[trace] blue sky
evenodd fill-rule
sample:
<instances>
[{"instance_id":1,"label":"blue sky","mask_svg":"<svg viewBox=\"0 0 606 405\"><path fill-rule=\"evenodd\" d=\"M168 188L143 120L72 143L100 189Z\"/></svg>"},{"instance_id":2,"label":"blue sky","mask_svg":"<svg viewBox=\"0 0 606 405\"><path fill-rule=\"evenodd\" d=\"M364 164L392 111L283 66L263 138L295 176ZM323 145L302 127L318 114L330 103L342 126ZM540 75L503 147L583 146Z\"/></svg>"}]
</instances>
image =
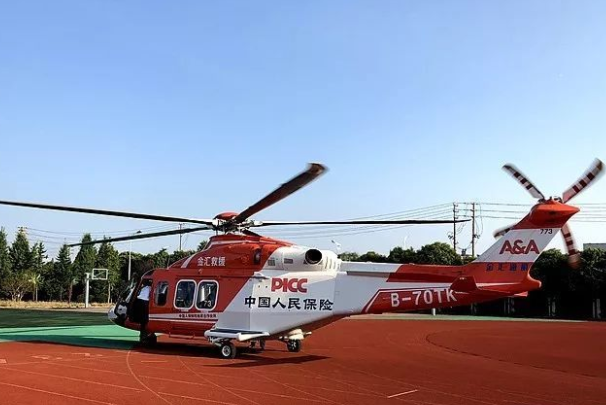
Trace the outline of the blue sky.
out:
<instances>
[{"instance_id":1,"label":"blue sky","mask_svg":"<svg viewBox=\"0 0 606 405\"><path fill-rule=\"evenodd\" d=\"M259 219L341 219L382 214L455 201L532 203L530 196L499 169L506 162L515 162L546 194L560 195L597 156L606 160L606 3L599 1L456 1L276 1L166 2L74 1L3 2L0 6L0 198L210 218L221 211L240 211L315 160L331 168L328 174L303 191L258 215ZM0 207L0 223L12 234L18 226L54 232L45 239L52 254L67 232L109 232L144 229L164 224ZM334 237L348 250L385 252L405 240L414 247L436 240L447 241L448 226L400 229L349 235L293 238L295 242L329 248ZM605 241L602 223L574 223L575 234L580 242ZM134 243L132 248L149 252L165 246L176 248L178 237ZM606 203L606 182L601 182L574 201ZM511 220L485 219L479 251L492 243L491 231ZM187 237L185 247L193 247L204 235Z\"/></svg>"}]
</instances>

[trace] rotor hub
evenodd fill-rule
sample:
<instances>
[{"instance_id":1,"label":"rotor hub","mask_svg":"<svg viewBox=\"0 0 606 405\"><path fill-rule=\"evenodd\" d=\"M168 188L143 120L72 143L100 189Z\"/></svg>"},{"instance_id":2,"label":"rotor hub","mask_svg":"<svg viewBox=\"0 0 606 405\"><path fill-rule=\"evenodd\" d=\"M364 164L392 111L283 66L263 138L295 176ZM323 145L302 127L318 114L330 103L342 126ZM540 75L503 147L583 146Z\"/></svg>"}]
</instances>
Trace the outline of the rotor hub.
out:
<instances>
[{"instance_id":1,"label":"rotor hub","mask_svg":"<svg viewBox=\"0 0 606 405\"><path fill-rule=\"evenodd\" d=\"M214 218L222 221L229 221L234 219L238 214L237 212L224 212L216 215Z\"/></svg>"}]
</instances>

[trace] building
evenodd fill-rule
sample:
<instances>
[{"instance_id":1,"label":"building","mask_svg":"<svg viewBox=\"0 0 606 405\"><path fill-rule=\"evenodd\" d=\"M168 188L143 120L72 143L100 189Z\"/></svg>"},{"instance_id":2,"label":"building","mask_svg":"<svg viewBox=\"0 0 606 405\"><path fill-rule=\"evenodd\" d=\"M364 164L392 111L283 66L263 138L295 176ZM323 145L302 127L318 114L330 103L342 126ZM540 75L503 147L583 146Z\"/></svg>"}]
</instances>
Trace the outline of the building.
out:
<instances>
[{"instance_id":1,"label":"building","mask_svg":"<svg viewBox=\"0 0 606 405\"><path fill-rule=\"evenodd\" d=\"M583 250L590 249L597 249L606 250L606 243L584 243L583 246Z\"/></svg>"}]
</instances>

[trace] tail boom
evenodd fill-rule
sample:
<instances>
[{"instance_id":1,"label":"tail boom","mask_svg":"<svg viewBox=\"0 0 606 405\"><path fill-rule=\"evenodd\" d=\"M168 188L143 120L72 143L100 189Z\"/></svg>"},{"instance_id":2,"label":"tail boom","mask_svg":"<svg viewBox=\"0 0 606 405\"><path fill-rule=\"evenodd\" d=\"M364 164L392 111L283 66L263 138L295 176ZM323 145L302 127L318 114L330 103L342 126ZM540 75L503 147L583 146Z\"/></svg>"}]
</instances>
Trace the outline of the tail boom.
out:
<instances>
[{"instance_id":1,"label":"tail boom","mask_svg":"<svg viewBox=\"0 0 606 405\"><path fill-rule=\"evenodd\" d=\"M348 273L348 280L356 284L358 291L372 289L374 293L360 311L364 313L401 312L462 305L487 301L510 296L520 296L531 290L540 289L541 283L530 276L529 271L541 253L571 217L578 212L578 208L551 199L539 203L533 207L528 215L515 225L473 262L463 266L439 266L435 265L350 263L344 261L341 268Z\"/></svg>"}]
</instances>

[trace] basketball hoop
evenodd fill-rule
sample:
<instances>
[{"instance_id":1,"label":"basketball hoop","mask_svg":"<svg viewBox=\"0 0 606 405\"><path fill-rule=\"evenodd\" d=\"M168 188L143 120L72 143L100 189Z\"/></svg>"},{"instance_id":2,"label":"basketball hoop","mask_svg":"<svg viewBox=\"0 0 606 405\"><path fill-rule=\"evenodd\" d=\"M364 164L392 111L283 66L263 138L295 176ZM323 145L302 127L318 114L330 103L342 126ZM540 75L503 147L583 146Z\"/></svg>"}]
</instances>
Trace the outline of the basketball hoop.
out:
<instances>
[{"instance_id":1,"label":"basketball hoop","mask_svg":"<svg viewBox=\"0 0 606 405\"><path fill-rule=\"evenodd\" d=\"M108 281L108 269L104 268L93 268L91 273L86 272L85 287L85 308L89 308L90 281L93 280Z\"/></svg>"}]
</instances>

